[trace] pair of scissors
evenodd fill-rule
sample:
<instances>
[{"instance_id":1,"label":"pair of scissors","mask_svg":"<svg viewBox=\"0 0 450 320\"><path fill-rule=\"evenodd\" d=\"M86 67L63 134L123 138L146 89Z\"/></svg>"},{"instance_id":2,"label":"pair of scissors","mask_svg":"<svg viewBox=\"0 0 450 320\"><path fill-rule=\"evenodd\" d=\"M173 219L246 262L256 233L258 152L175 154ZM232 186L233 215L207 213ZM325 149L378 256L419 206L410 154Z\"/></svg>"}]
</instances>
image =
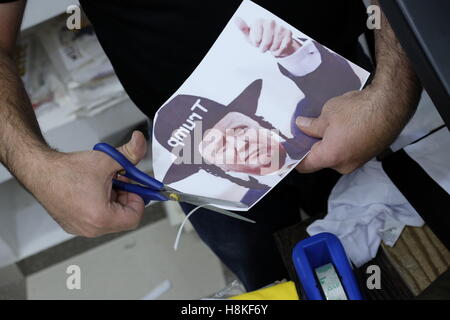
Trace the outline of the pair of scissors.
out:
<instances>
[{"instance_id":1,"label":"pair of scissors","mask_svg":"<svg viewBox=\"0 0 450 320\"><path fill-rule=\"evenodd\" d=\"M125 156L112 146L106 143L99 143L94 146L93 150L100 151L108 155L121 165L124 171L122 175L137 183L127 183L113 178L113 187L118 190L122 190L139 195L147 206L151 200L162 201L169 201L169 200L188 203L206 208L225 215L251 223L256 222L242 216L220 208L215 207L214 205L226 206L243 208L247 208L247 206L239 202L217 199L189 194L178 191L165 185L161 182L145 173L132 164Z\"/></svg>"}]
</instances>

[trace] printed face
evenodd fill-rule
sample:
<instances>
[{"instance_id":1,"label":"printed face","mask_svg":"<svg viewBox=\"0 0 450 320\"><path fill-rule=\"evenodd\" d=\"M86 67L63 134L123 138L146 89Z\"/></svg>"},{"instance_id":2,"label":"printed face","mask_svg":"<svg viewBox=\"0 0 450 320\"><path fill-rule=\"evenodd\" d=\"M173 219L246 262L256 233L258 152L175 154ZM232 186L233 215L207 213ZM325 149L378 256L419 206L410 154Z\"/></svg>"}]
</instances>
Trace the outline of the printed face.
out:
<instances>
[{"instance_id":1,"label":"printed face","mask_svg":"<svg viewBox=\"0 0 450 320\"><path fill-rule=\"evenodd\" d=\"M211 129L206 132L199 146L199 151L204 160L219 167L225 171L239 172L258 175L265 175L273 173L277 171L284 165L286 158L286 153L280 141L280 137L274 132L260 126L259 123L244 114L236 112L231 112L223 118Z\"/></svg>"}]
</instances>

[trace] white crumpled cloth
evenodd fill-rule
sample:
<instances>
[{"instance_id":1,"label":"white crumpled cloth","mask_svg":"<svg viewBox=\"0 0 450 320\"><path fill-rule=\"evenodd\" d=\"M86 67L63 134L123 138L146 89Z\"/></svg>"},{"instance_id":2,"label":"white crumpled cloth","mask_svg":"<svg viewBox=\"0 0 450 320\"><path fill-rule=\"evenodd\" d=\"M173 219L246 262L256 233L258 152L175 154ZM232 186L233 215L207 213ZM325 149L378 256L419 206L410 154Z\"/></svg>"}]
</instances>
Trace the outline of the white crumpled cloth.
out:
<instances>
[{"instance_id":1,"label":"white crumpled cloth","mask_svg":"<svg viewBox=\"0 0 450 320\"><path fill-rule=\"evenodd\" d=\"M342 177L332 191L328 205L328 214L325 219L316 221L308 227L307 232L312 235L324 232L334 233L341 241L350 260L358 267L375 257L383 235L379 232L388 228L395 221L397 226L407 225L420 227L425 223L416 211L392 183L382 169L381 163L374 160L369 162L363 167L351 174ZM398 234L403 229L399 227Z\"/></svg>"}]
</instances>

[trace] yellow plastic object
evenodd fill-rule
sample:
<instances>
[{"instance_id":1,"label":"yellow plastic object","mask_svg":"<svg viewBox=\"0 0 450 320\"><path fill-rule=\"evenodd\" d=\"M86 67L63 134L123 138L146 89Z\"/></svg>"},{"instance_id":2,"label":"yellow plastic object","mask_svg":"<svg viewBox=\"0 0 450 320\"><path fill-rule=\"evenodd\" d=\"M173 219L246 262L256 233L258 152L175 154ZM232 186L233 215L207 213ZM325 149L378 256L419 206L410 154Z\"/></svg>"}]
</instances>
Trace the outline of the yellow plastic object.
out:
<instances>
[{"instance_id":1,"label":"yellow plastic object","mask_svg":"<svg viewBox=\"0 0 450 320\"><path fill-rule=\"evenodd\" d=\"M179 201L180 199L179 195L178 195L174 193L170 193L169 195L169 199L170 198L175 201Z\"/></svg>"},{"instance_id":2,"label":"yellow plastic object","mask_svg":"<svg viewBox=\"0 0 450 320\"><path fill-rule=\"evenodd\" d=\"M236 300L299 300L299 299L294 282L290 281L291 282L286 282L266 288L261 289L256 291L244 294L230 298Z\"/></svg>"}]
</instances>

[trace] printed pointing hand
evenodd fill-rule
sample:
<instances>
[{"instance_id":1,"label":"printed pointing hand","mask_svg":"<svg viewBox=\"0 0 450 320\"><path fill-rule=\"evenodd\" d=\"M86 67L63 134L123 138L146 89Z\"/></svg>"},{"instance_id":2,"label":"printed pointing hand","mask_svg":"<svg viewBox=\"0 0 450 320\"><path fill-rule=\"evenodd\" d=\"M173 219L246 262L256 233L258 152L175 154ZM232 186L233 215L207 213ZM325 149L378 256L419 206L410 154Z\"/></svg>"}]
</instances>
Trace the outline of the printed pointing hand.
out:
<instances>
[{"instance_id":1,"label":"printed pointing hand","mask_svg":"<svg viewBox=\"0 0 450 320\"><path fill-rule=\"evenodd\" d=\"M301 47L300 43L293 39L291 31L271 20L267 20L259 19L249 26L243 19L237 17L235 20L236 25L244 35L249 43L257 48L259 48L262 53L269 52L276 58L282 58L293 54Z\"/></svg>"}]
</instances>

